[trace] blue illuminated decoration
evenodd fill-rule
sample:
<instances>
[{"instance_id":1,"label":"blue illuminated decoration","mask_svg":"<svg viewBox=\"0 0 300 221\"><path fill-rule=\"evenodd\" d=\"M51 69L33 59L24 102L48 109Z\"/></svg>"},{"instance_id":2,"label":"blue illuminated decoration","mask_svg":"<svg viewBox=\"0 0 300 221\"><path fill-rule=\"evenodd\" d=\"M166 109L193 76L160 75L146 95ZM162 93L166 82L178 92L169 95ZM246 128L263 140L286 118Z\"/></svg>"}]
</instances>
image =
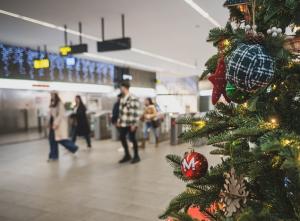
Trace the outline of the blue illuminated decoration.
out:
<instances>
[{"instance_id":1,"label":"blue illuminated decoration","mask_svg":"<svg viewBox=\"0 0 300 221\"><path fill-rule=\"evenodd\" d=\"M76 61L75 57L67 57L65 58L66 64L67 66L71 66L75 65Z\"/></svg>"},{"instance_id":2,"label":"blue illuminated decoration","mask_svg":"<svg viewBox=\"0 0 300 221\"><path fill-rule=\"evenodd\" d=\"M93 61L92 63L90 63L89 68L89 72L90 78L93 80L91 81L95 81L95 77L94 74L96 65Z\"/></svg>"},{"instance_id":3,"label":"blue illuminated decoration","mask_svg":"<svg viewBox=\"0 0 300 221\"><path fill-rule=\"evenodd\" d=\"M38 53L37 51L31 49L12 46L0 43L0 78L15 79L24 79L31 80L52 81L78 83L102 84L113 85L114 73L115 69L114 65L78 58L72 58L67 61L68 57L62 57L54 53L48 53L47 55L43 52ZM36 59L42 59L46 57L50 60L50 67L46 69L34 69L33 62Z\"/></svg>"}]
</instances>

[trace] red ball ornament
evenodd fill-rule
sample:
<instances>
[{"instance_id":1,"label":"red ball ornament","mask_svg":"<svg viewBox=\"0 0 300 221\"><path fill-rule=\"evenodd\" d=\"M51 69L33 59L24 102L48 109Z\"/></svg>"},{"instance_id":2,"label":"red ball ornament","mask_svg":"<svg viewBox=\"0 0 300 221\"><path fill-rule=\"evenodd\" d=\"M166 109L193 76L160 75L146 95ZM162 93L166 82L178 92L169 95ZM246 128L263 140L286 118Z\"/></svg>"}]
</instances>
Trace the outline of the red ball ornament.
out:
<instances>
[{"instance_id":1,"label":"red ball ornament","mask_svg":"<svg viewBox=\"0 0 300 221\"><path fill-rule=\"evenodd\" d=\"M198 206L194 205L193 205L188 208L187 213L189 216L195 220L200 221L212 221L208 214L202 210ZM218 203L215 202L211 204L209 208L208 208L204 210L210 213L210 214L214 214L220 209ZM170 217L167 217L169 218L165 221L180 221Z\"/></svg>"},{"instance_id":2,"label":"red ball ornament","mask_svg":"<svg viewBox=\"0 0 300 221\"><path fill-rule=\"evenodd\" d=\"M199 207L195 206L191 206L188 210L187 212L192 218L196 220L207 221L211 221L206 213L201 211Z\"/></svg>"},{"instance_id":3,"label":"red ball ornament","mask_svg":"<svg viewBox=\"0 0 300 221\"><path fill-rule=\"evenodd\" d=\"M197 152L192 151L186 153L181 163L181 170L184 176L190 180L199 178L205 175L208 169L208 163L206 158L201 154Z\"/></svg>"}]
</instances>

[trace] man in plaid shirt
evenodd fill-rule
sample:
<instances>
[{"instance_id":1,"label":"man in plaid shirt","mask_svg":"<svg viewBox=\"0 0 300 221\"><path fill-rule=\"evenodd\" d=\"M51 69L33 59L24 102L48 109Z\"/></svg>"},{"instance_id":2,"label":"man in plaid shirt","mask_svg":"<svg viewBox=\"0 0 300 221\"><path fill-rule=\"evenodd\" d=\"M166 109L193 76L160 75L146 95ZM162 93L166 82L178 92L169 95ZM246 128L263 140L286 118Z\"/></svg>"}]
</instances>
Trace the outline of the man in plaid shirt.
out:
<instances>
[{"instance_id":1,"label":"man in plaid shirt","mask_svg":"<svg viewBox=\"0 0 300 221\"><path fill-rule=\"evenodd\" d=\"M136 163L140 161L140 158L138 152L138 146L135 135L137 128L140 115L140 104L138 99L130 94L129 91L130 85L129 81L125 81L121 83L120 89L123 96L120 101L119 112L119 116L117 124L119 129L120 137L121 142L125 152L125 156L118 163L123 163L127 162L131 160L131 163ZM129 134L130 141L133 143L134 155L133 160L130 156L127 140L127 134Z\"/></svg>"}]
</instances>

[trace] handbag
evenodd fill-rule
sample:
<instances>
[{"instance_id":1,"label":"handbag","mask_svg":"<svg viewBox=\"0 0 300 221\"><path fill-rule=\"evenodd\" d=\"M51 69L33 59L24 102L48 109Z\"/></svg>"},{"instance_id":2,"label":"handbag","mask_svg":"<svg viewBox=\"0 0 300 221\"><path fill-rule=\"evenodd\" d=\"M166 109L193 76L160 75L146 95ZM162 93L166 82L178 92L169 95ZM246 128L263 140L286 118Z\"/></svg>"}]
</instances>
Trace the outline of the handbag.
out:
<instances>
[{"instance_id":1,"label":"handbag","mask_svg":"<svg viewBox=\"0 0 300 221\"><path fill-rule=\"evenodd\" d=\"M151 121L151 123L153 127L153 128L157 128L160 127L161 123L159 119L155 119Z\"/></svg>"}]
</instances>

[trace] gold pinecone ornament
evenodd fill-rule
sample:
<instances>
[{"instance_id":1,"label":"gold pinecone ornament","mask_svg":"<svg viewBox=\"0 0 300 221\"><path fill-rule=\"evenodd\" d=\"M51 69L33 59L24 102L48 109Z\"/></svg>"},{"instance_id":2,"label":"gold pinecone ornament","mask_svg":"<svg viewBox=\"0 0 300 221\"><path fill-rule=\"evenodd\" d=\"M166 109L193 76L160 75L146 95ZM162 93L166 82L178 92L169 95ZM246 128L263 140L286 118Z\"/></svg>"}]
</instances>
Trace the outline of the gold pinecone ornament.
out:
<instances>
[{"instance_id":1,"label":"gold pinecone ornament","mask_svg":"<svg viewBox=\"0 0 300 221\"><path fill-rule=\"evenodd\" d=\"M225 178L224 190L221 191L220 196L221 197L220 202L221 203L223 208L222 209L226 217L232 217L234 213L238 212L241 208L242 206L246 204L249 193L250 192L246 191L245 180L243 176L237 176L234 168L232 168L230 172L224 174Z\"/></svg>"}]
</instances>

